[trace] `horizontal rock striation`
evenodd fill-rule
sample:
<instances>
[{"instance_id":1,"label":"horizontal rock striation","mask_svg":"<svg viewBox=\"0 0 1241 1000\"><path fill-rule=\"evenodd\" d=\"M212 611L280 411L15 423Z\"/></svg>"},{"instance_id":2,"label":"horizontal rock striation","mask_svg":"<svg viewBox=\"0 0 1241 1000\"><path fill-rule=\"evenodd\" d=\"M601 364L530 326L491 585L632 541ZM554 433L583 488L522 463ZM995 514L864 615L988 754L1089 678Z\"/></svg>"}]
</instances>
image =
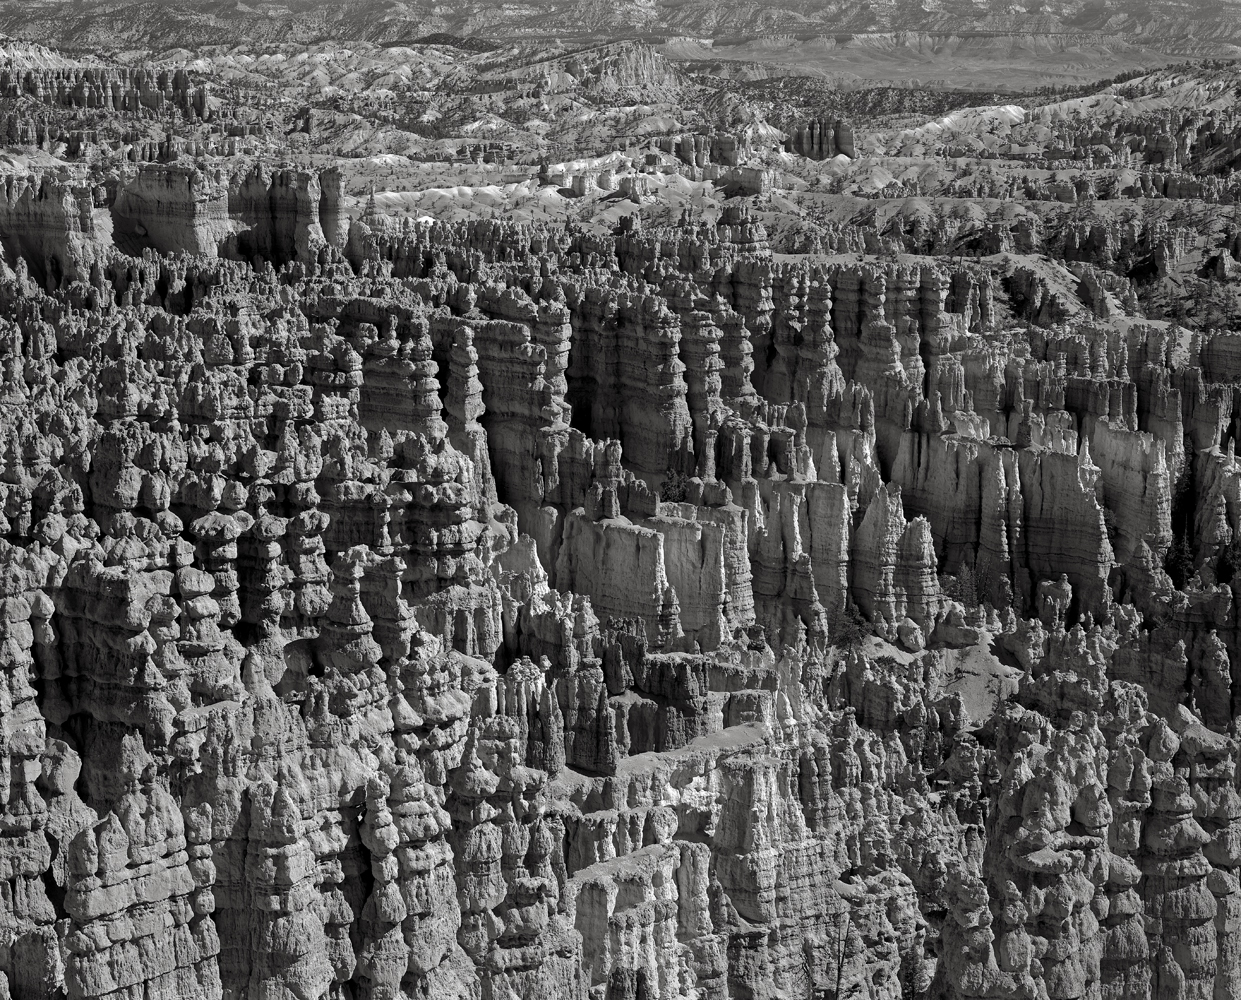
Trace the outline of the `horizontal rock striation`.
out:
<instances>
[{"instance_id":1,"label":"horizontal rock striation","mask_svg":"<svg viewBox=\"0 0 1241 1000\"><path fill-rule=\"evenodd\" d=\"M1145 322L1066 321L1040 276L948 259L828 260L774 255L762 224L734 207L712 225L601 232L506 223L346 223L339 173L257 165L231 179L180 165L144 166L111 204L117 234L142 242L139 257L93 243L86 200L49 180L11 182L0 289L0 676L0 981L12 997L783 997L1192 998L1235 994L1241 841L1232 668L1241 653L1235 595L1241 483L1235 448L1239 339ZM629 85L628 63L590 67L600 87Z\"/></svg>"}]
</instances>

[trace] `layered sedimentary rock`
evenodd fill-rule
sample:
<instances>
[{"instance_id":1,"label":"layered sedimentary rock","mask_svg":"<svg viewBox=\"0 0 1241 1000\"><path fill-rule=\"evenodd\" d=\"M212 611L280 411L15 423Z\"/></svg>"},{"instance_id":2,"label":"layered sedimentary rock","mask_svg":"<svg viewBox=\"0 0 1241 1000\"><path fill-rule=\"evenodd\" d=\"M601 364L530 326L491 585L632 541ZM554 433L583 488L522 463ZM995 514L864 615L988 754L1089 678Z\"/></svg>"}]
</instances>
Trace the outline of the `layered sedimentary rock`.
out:
<instances>
[{"instance_id":1,"label":"layered sedimentary rock","mask_svg":"<svg viewBox=\"0 0 1241 1000\"><path fill-rule=\"evenodd\" d=\"M99 225L98 191L49 171L6 175L5 199L0 208L0 241L10 268L21 261L40 286L54 288L67 279L89 280L93 263L103 263L110 245L139 257L145 249L168 255L180 253L282 264L294 260L311 263L326 246L343 248L348 232L343 205L343 181L338 170L270 170L261 163L228 171L222 167L190 163L143 163L134 174L122 180L106 207L107 222Z\"/></svg>"},{"instance_id":2,"label":"layered sedimentary rock","mask_svg":"<svg viewBox=\"0 0 1241 1000\"><path fill-rule=\"evenodd\" d=\"M114 113L138 114L144 111L160 112L173 107L179 108L188 117L203 119L209 118L207 85L194 82L186 70L160 71L145 67L134 68L100 65L21 67L14 65L0 70L0 94L10 98L28 96L43 104L72 108L98 109Z\"/></svg>"},{"instance_id":3,"label":"layered sedimentary rock","mask_svg":"<svg viewBox=\"0 0 1241 1000\"><path fill-rule=\"evenodd\" d=\"M345 232L342 222L342 179L336 170L318 171L287 168L270 169L260 161L248 172L233 178L228 191L228 212L241 224L234 241L227 248L226 254L248 261L256 256L278 265L293 260L308 262L314 259L319 249L326 245L341 246Z\"/></svg>"},{"instance_id":4,"label":"layered sedimentary rock","mask_svg":"<svg viewBox=\"0 0 1241 1000\"><path fill-rule=\"evenodd\" d=\"M228 187L222 175L206 173L193 166L144 164L133 180L122 188L111 210L115 239L170 254L180 251L215 256L230 231L228 212Z\"/></svg>"},{"instance_id":5,"label":"layered sedimentary rock","mask_svg":"<svg viewBox=\"0 0 1241 1000\"><path fill-rule=\"evenodd\" d=\"M840 154L851 158L857 156L853 128L846 122L817 119L794 129L786 143L787 149L815 160L828 160Z\"/></svg>"},{"instance_id":6,"label":"layered sedimentary rock","mask_svg":"<svg viewBox=\"0 0 1241 1000\"><path fill-rule=\"evenodd\" d=\"M0 208L0 244L3 248L7 264L11 267L21 262L28 270L31 277L42 287L57 288L63 280L88 277L97 252L91 199L89 193L54 175L34 173L28 175L7 174L4 179L5 188Z\"/></svg>"},{"instance_id":7,"label":"layered sedimentary rock","mask_svg":"<svg viewBox=\"0 0 1241 1000\"><path fill-rule=\"evenodd\" d=\"M1064 323L1043 278L947 260L822 260L772 255L766 228L733 206L715 224L653 232L626 222L611 233L502 223L346 223L340 174L256 165L230 179L180 165L144 167L111 205L118 247L91 244L90 213L66 187L13 182L0 287L0 676L0 980L11 996L292 997L1144 997L1166 1000L1235 994L1240 805L1232 709L1241 699L1230 665L1241 653L1235 598L1241 474L1233 449L1241 350L1231 334L1180 334L1161 324Z\"/></svg>"}]
</instances>

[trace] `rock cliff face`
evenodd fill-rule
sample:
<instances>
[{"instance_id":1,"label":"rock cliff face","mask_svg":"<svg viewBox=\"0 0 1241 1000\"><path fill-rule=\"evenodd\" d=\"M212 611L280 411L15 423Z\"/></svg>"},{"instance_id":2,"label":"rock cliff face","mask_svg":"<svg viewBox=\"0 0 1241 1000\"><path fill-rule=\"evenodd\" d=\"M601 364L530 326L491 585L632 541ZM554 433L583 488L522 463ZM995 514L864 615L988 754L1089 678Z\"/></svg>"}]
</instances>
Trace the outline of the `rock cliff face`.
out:
<instances>
[{"instance_id":1,"label":"rock cliff face","mask_svg":"<svg viewBox=\"0 0 1241 1000\"><path fill-rule=\"evenodd\" d=\"M852 158L857 156L853 129L849 123L838 120L832 121L817 119L794 129L786 143L787 149L815 160L828 160L838 155L846 156Z\"/></svg>"},{"instance_id":2,"label":"rock cliff face","mask_svg":"<svg viewBox=\"0 0 1241 1000\"><path fill-rule=\"evenodd\" d=\"M20 261L40 286L55 289L64 281L86 277L97 252L90 191L75 187L58 177L34 173L27 175L5 174L3 199L0 203L0 244L3 248L6 262L11 267Z\"/></svg>"},{"instance_id":3,"label":"rock cliff face","mask_svg":"<svg viewBox=\"0 0 1241 1000\"><path fill-rule=\"evenodd\" d=\"M611 233L503 223L345 223L339 174L259 165L232 179L174 165L145 166L111 204L117 238L141 241L141 257L92 241L90 194L17 180L8 188L0 296L0 895L0 983L10 996L264 998L1034 997L1181 1000L1238 993L1241 820L1236 732L1241 471L1234 454L1239 338L1144 323L1010 323L1038 284L950 260L830 261L773 256L764 227L735 208L711 226Z\"/></svg>"},{"instance_id":4,"label":"rock cliff face","mask_svg":"<svg viewBox=\"0 0 1241 1000\"><path fill-rule=\"evenodd\" d=\"M83 65L22 67L11 65L0 69L0 95L7 98L29 97L42 104L70 108L94 109L115 114L136 116L146 112L160 113L176 108L190 118L208 119L208 88L204 85L195 83L185 69L160 71L144 67L137 68Z\"/></svg>"},{"instance_id":5,"label":"rock cliff face","mask_svg":"<svg viewBox=\"0 0 1241 1000\"><path fill-rule=\"evenodd\" d=\"M311 262L320 248L328 244L341 246L345 234L341 204L342 180L334 168L323 172L286 168L270 169L261 161L249 172L233 178L227 196L229 214L237 218L242 228L226 252L248 261L256 256L278 265L293 260Z\"/></svg>"},{"instance_id":6,"label":"rock cliff face","mask_svg":"<svg viewBox=\"0 0 1241 1000\"><path fill-rule=\"evenodd\" d=\"M263 163L226 170L179 163L142 163L131 177L121 182L107 207L110 232L96 231L95 191L46 172L6 176L5 201L0 208L0 242L11 264L23 259L31 275L44 287L57 288L62 281L89 277L90 266L109 244L129 254L141 255L145 249L168 255L183 253L250 261L257 259L279 265L295 260L310 264L326 246L343 247L349 233L343 207L343 182L338 170L268 169Z\"/></svg>"},{"instance_id":7,"label":"rock cliff face","mask_svg":"<svg viewBox=\"0 0 1241 1000\"><path fill-rule=\"evenodd\" d=\"M193 254L217 255L220 245L230 232L228 186L219 173L207 173L195 167L172 164L143 164L135 178L121 189L111 210L114 238L118 245L132 244L135 253L146 247L168 255L181 251Z\"/></svg>"}]
</instances>

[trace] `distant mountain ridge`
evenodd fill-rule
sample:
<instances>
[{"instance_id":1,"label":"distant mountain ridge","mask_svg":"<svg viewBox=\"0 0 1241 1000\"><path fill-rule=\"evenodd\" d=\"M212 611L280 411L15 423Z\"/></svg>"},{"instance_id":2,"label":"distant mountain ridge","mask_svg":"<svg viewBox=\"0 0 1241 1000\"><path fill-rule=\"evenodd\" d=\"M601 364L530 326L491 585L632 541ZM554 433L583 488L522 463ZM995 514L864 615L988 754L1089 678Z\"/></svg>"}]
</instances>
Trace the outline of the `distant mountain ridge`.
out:
<instances>
[{"instance_id":1,"label":"distant mountain ridge","mask_svg":"<svg viewBox=\"0 0 1241 1000\"><path fill-rule=\"evenodd\" d=\"M770 35L840 35L875 32L1022 35L1096 34L1136 39L1154 46L1194 43L1241 44L1241 0L1153 0L1149 2L985 2L970 0L723 0L519 0L501 4L471 0L451 5L432 2L291 0L282 3L230 0L159 0L89 3L79 0L0 0L0 33L69 48L160 48L222 44L365 40L383 44L410 43L440 32L465 38L632 37L661 38L680 36L727 41Z\"/></svg>"}]
</instances>

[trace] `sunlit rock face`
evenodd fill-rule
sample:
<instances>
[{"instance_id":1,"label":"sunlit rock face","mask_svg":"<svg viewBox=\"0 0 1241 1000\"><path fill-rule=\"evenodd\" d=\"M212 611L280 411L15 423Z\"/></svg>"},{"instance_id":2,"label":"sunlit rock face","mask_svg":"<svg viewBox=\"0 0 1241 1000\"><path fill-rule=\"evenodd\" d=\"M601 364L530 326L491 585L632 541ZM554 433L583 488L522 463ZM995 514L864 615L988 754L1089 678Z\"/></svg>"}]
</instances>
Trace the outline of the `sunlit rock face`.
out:
<instances>
[{"instance_id":1,"label":"sunlit rock face","mask_svg":"<svg viewBox=\"0 0 1241 1000\"><path fill-rule=\"evenodd\" d=\"M1156 281L1232 273L1241 234L1221 235L1208 268L1184 225L1039 215L1029 203L1090 204L1084 181L1031 177L1024 205L991 174L956 176L938 207L893 173L864 198L835 189L887 141L947 154L975 120L974 150L1014 153L1017 112L1001 108L875 138L827 106L778 131L728 88L646 139L491 185L434 187L435 198L584 206L572 219L394 218L398 192L360 188L351 143L368 100L391 133L414 122L438 143L436 116L400 118L398 102L453 61L431 41L395 56L361 46L265 57L229 50L227 86L207 88L201 62L168 73L75 66L40 48L0 68L4 129L31 148L4 169L0 229L0 997L116 1000L783 1000L1219 1000L1241 996L1241 780L1234 706L1240 705L1241 468L1237 460L1241 336L1142 317ZM453 71L463 108L540 108L534 136L570 98L629 129L634 109L703 87L648 45L626 42L531 60L507 49ZM1134 174L1129 189L1180 201L1225 194L1229 122L1185 116L1089 134L1063 110L1033 137L1124 167L1214 165L1215 175ZM807 173L840 214L791 235L779 212ZM286 121L256 79L300 73L319 96ZM115 148L91 135L111 119L125 124ZM683 213L647 211L681 192ZM371 58L391 72L340 71Z\"/></svg>"}]
</instances>

